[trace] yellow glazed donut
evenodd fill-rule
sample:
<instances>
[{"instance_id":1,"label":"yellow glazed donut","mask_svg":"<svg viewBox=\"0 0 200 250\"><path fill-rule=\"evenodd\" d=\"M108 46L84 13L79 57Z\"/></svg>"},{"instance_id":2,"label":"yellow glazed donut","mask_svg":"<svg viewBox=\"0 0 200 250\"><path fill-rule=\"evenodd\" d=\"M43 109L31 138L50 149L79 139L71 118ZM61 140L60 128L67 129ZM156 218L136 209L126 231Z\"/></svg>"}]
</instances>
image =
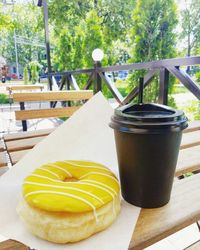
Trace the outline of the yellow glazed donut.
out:
<instances>
[{"instance_id":1,"label":"yellow glazed donut","mask_svg":"<svg viewBox=\"0 0 200 250\"><path fill-rule=\"evenodd\" d=\"M87 238L93 234L107 228L116 218L120 210L120 189L118 180L112 172L106 167L97 163L89 161L68 160L66 161L58 161L54 163L50 163L43 165L35 170L32 174L25 178L23 185L23 198L18 205L17 210L20 216L30 231L39 237L53 242L60 243L75 242Z\"/></svg>"}]
</instances>

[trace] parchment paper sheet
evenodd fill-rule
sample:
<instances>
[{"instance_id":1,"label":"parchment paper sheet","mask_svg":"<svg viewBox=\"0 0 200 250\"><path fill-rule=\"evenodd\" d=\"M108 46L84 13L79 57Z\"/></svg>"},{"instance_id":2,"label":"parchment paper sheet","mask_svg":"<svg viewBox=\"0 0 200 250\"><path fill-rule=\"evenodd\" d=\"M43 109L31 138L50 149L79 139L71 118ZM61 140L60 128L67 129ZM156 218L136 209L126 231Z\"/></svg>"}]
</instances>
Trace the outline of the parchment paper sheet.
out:
<instances>
[{"instance_id":1,"label":"parchment paper sheet","mask_svg":"<svg viewBox=\"0 0 200 250\"><path fill-rule=\"evenodd\" d=\"M140 208L131 205L122 200L122 210L115 223L105 230L89 238L78 243L61 245L47 242L34 236L29 233L21 222L16 212L16 207L21 194L21 188L24 177L30 174L33 170L41 165L41 164L58 160L75 159L82 159L95 161L103 164L107 166L118 175L117 161L115 148L114 135L113 131L108 125L113 112L112 108L100 92L91 99L80 109L76 113L41 142L38 144L13 167L0 178L0 234L8 238L14 239L18 240L27 245L38 250L64 250L122 250L127 249L140 211Z\"/></svg>"}]
</instances>

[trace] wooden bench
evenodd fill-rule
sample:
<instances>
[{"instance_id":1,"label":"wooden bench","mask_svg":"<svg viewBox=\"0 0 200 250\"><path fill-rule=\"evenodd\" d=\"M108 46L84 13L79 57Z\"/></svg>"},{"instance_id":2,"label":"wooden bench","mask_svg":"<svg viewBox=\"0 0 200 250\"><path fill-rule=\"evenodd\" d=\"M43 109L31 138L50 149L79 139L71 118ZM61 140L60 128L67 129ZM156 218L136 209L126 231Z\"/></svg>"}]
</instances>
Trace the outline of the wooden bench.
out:
<instances>
[{"instance_id":1,"label":"wooden bench","mask_svg":"<svg viewBox=\"0 0 200 250\"><path fill-rule=\"evenodd\" d=\"M141 250L174 233L200 220L200 174L198 174L179 180L175 181L173 186L171 198L169 203L161 208L149 209L141 209L141 211L137 223L130 242L129 249L137 250ZM189 141L191 146L180 150L176 172L176 176L178 176L188 172L200 169L200 146L198 145L193 146L189 134L194 140L193 132L200 134L200 121L196 122L194 127L191 123L188 129L184 131L182 144ZM10 135L4 136L6 147L9 142L20 143L21 139L25 144L25 140L29 140L34 138L34 133L32 132L24 132L19 134L19 138ZM23 150L15 151L11 152L13 158L13 162L16 162L30 150L23 147ZM46 135L44 130L40 135L35 138L45 137ZM16 159L16 155L20 154L21 156ZM28 141L26 145L30 145L30 141ZM10 241L9 241L9 244L16 244ZM46 131L48 135L51 131Z\"/></svg>"},{"instance_id":2,"label":"wooden bench","mask_svg":"<svg viewBox=\"0 0 200 250\"><path fill-rule=\"evenodd\" d=\"M22 122L23 130L26 131L27 127L26 120L31 119L48 118L57 117L55 118L62 117L68 117L72 115L73 113L79 109L81 105L77 105L65 107L58 108L38 109L25 110L25 104L23 103L32 102L51 102L53 101L54 103L58 101L75 101L75 102L79 101L84 101L89 99L93 96L93 92L89 90L84 90L76 91L70 90L72 91L49 91L33 93L14 93L13 96L13 100L20 103L20 111L15 111L16 120L21 120Z\"/></svg>"},{"instance_id":3,"label":"wooden bench","mask_svg":"<svg viewBox=\"0 0 200 250\"><path fill-rule=\"evenodd\" d=\"M50 133L55 129L46 129L48 130L31 131L18 133L16 134L12 134L4 135L4 141L8 150L12 164L14 164L18 162L21 158L26 153L33 147ZM198 151L199 153L200 145L192 148L189 147L185 149L180 150L179 157L177 165L176 173L176 177L192 171L198 170L200 165L199 156ZM187 142L184 138L194 131L199 131L200 134L200 130L196 129L200 127L200 121L196 122L195 120L196 126L193 126L193 122L189 128L188 128L191 132L189 134L186 129L183 135L183 143ZM192 131L191 131L191 127L192 125L193 127Z\"/></svg>"},{"instance_id":4,"label":"wooden bench","mask_svg":"<svg viewBox=\"0 0 200 250\"><path fill-rule=\"evenodd\" d=\"M17 92L20 91L20 92L25 91L38 91L36 90L42 91L44 89L44 85L40 85L36 84L34 85L10 85L6 87L6 89L9 93L9 94L12 98L12 94L17 91Z\"/></svg>"}]
</instances>

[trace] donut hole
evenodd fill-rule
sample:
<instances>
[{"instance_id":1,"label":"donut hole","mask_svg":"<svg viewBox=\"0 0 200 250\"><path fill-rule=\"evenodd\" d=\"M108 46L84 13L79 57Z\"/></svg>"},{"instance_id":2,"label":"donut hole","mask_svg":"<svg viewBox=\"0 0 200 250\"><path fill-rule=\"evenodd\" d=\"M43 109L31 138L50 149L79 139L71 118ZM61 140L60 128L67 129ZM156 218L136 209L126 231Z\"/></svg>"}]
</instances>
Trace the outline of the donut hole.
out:
<instances>
[{"instance_id":1,"label":"donut hole","mask_svg":"<svg viewBox=\"0 0 200 250\"><path fill-rule=\"evenodd\" d=\"M76 182L80 180L75 177L66 177L64 180L64 182Z\"/></svg>"}]
</instances>

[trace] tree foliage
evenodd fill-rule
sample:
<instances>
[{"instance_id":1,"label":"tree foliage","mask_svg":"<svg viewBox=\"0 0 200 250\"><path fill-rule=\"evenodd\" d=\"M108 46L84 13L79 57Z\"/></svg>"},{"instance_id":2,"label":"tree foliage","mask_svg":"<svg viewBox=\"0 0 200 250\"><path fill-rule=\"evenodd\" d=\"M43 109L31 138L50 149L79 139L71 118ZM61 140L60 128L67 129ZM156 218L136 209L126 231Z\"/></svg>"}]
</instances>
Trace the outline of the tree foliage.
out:
<instances>
[{"instance_id":1,"label":"tree foliage","mask_svg":"<svg viewBox=\"0 0 200 250\"><path fill-rule=\"evenodd\" d=\"M143 62L157 60L162 59L171 58L175 56L175 28L177 23L176 12L176 6L174 0L147 0L149 1L141 0L137 0L136 7L133 12L133 26L131 30L131 42L130 46L133 48L131 62ZM145 93L145 97L146 101L156 101L158 94L158 76L155 80L147 89L147 93ZM144 75L144 71L134 73L130 80L132 86L138 85L139 76Z\"/></svg>"},{"instance_id":2,"label":"tree foliage","mask_svg":"<svg viewBox=\"0 0 200 250\"><path fill-rule=\"evenodd\" d=\"M4 14L11 23L9 27L5 25L3 30L1 30L1 35L0 40L1 44L0 49L0 53L6 58L8 62L15 62L16 58L16 55L14 33L18 37L22 37L27 40L30 44L26 44L22 42L17 42L17 48L19 64L24 66L32 60L37 59L38 54L45 54L45 48L38 47L34 41L44 41L44 32L42 28L39 28L38 24L41 19L42 15L41 10L37 7L30 4L22 5L24 4L20 4L12 6L4 6Z\"/></svg>"},{"instance_id":3,"label":"tree foliage","mask_svg":"<svg viewBox=\"0 0 200 250\"><path fill-rule=\"evenodd\" d=\"M121 41L122 43L126 41L126 35L131 25L131 19L130 19L133 8L135 4L135 0L123 0L125 1L118 0L114 1L108 0L103 0L65 1L60 2L52 0L49 6L49 15L51 24L55 27L55 33L58 38L57 41L60 47L56 49L55 58L59 69L64 67L58 63L62 60L59 56L62 47L67 49L63 52L67 61L71 61L71 65L67 69L86 67L90 67L93 66L91 55L93 50L99 47L103 49L106 55L102 63L107 64L108 62L111 64L117 62L116 57L112 52L114 52L113 46L116 40ZM66 39L62 37L63 30L67 30ZM70 42L72 46L68 52ZM122 54L122 58L125 51L120 51ZM67 62L65 62L66 67L68 66Z\"/></svg>"},{"instance_id":4,"label":"tree foliage","mask_svg":"<svg viewBox=\"0 0 200 250\"><path fill-rule=\"evenodd\" d=\"M192 1L185 0L185 4L186 8L185 9L181 11L181 24L182 30L180 36L180 37L185 43L187 51L187 56L189 56L194 53L196 49L200 46L200 1L196 0L190 0Z\"/></svg>"},{"instance_id":5,"label":"tree foliage","mask_svg":"<svg viewBox=\"0 0 200 250\"><path fill-rule=\"evenodd\" d=\"M3 30L8 29L6 30L10 30L14 28L13 22L12 20L12 16L10 12L8 12L4 5L1 2L0 4L0 33Z\"/></svg>"}]
</instances>

